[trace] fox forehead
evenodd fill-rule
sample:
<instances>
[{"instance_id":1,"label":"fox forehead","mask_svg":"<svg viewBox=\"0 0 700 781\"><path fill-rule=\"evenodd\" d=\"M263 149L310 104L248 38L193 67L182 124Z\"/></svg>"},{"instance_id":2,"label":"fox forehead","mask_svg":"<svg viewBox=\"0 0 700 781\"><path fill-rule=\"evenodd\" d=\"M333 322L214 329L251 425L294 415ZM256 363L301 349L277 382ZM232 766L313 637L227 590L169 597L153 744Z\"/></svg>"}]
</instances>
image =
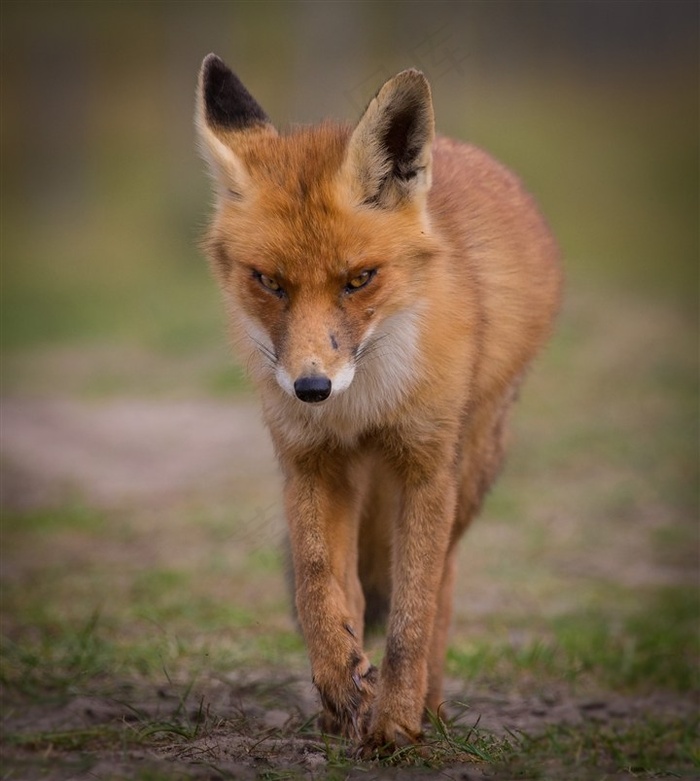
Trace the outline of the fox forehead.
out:
<instances>
[{"instance_id":1,"label":"fox forehead","mask_svg":"<svg viewBox=\"0 0 700 781\"><path fill-rule=\"evenodd\" d=\"M271 213L264 205L253 205L242 214L234 207L230 208L217 233L217 239L231 261L244 271L260 273L273 278L278 282L304 286L346 282L364 270L376 269L388 260L379 247L374 247L370 235L363 229L362 220L353 219L329 209L324 218L320 218L311 210L306 209L300 204L295 208L291 205L287 214Z\"/></svg>"},{"instance_id":2,"label":"fox forehead","mask_svg":"<svg viewBox=\"0 0 700 781\"><path fill-rule=\"evenodd\" d=\"M389 212L353 203L349 197L340 170L344 152L345 132L321 126L288 136L261 138L242 155L251 177L251 189L241 197L222 197L212 233L217 243L223 247L234 261L277 279L300 284L321 284L330 279L340 280L405 256L413 251L416 238L421 245L426 238L413 214L397 210Z\"/></svg>"},{"instance_id":3,"label":"fox forehead","mask_svg":"<svg viewBox=\"0 0 700 781\"><path fill-rule=\"evenodd\" d=\"M382 271L382 276L406 269L416 273L424 269L424 259L434 251L434 241L408 220L396 227L396 219L392 225L386 215L362 213L368 210L339 205L336 209L331 203L321 216L302 205L291 206L287 214L272 213L261 204L252 204L243 211L232 205L212 237L223 250L229 260L246 273L257 272L273 278L279 283L302 287L336 287L347 282L364 271Z\"/></svg>"},{"instance_id":4,"label":"fox forehead","mask_svg":"<svg viewBox=\"0 0 700 781\"><path fill-rule=\"evenodd\" d=\"M316 269L339 277L363 265L363 241L357 236L363 232L356 220L350 230L339 187L338 175L343 161L349 130L339 125L328 123L318 127L304 128L285 135L262 133L249 134L236 139L236 150L250 178L250 185L245 193L220 197L216 232L235 260L269 275L288 278L302 274L305 278Z\"/></svg>"},{"instance_id":5,"label":"fox forehead","mask_svg":"<svg viewBox=\"0 0 700 781\"><path fill-rule=\"evenodd\" d=\"M232 144L257 188L264 188L269 205L284 210L290 198L316 205L324 201L344 158L350 132L350 127L338 123L327 122L317 126L306 127L279 134L261 132L232 136Z\"/></svg>"}]
</instances>

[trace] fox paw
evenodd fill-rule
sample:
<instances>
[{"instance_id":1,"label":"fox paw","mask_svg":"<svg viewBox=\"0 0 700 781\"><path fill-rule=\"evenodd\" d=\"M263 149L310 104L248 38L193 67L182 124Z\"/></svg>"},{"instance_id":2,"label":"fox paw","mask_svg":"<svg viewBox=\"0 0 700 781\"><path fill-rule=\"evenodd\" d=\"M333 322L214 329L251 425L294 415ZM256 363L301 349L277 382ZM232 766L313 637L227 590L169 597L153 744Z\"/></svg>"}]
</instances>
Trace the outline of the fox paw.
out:
<instances>
[{"instance_id":1,"label":"fox paw","mask_svg":"<svg viewBox=\"0 0 700 781\"><path fill-rule=\"evenodd\" d=\"M319 718L319 728L323 733L339 735L358 743L367 732L372 705L374 701L378 670L365 659L355 662L350 677L350 684L342 687L330 687L317 685L321 698L323 710Z\"/></svg>"},{"instance_id":2,"label":"fox paw","mask_svg":"<svg viewBox=\"0 0 700 781\"><path fill-rule=\"evenodd\" d=\"M398 749L418 744L422 737L422 732L412 730L393 721L388 720L382 724L370 728L358 747L356 754L359 759L367 760L379 757L386 757L391 755Z\"/></svg>"}]
</instances>

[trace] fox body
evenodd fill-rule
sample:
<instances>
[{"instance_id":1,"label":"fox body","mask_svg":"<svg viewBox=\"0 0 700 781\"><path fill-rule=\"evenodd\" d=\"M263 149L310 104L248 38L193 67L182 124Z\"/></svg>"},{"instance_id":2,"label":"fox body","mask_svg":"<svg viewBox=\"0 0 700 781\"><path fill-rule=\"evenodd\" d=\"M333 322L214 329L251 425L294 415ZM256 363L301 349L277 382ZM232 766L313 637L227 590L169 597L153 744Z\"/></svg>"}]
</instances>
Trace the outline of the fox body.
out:
<instances>
[{"instance_id":1,"label":"fox body","mask_svg":"<svg viewBox=\"0 0 700 781\"><path fill-rule=\"evenodd\" d=\"M280 134L238 79L217 56L208 55L200 73L196 120L204 153L210 163L216 190L215 210L205 246L225 300L238 349L255 382L285 480L284 495L294 571L296 607L323 708L321 726L354 740L363 754L419 740L424 709L436 711L441 701L444 658L451 612L456 542L474 517L502 462L506 420L526 367L549 334L558 305L561 285L557 248L536 206L513 174L476 147L435 136L429 84L419 71L404 71L383 85L355 127L329 123ZM380 671L371 665L362 648L365 616L387 604L386 649Z\"/></svg>"}]
</instances>

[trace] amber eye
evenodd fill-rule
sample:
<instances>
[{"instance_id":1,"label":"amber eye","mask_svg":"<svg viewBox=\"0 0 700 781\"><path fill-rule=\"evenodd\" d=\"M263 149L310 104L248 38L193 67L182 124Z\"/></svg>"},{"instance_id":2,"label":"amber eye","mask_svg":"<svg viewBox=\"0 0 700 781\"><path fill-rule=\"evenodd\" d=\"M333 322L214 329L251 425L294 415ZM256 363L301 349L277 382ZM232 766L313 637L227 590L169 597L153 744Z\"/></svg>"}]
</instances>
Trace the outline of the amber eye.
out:
<instances>
[{"instance_id":1,"label":"amber eye","mask_svg":"<svg viewBox=\"0 0 700 781\"><path fill-rule=\"evenodd\" d=\"M267 290L278 295L282 295L284 291L276 280L259 272L254 272L254 276L263 287Z\"/></svg>"},{"instance_id":2,"label":"amber eye","mask_svg":"<svg viewBox=\"0 0 700 781\"><path fill-rule=\"evenodd\" d=\"M349 280L346 286L346 292L350 293L360 289L368 284L375 274L376 270L366 270Z\"/></svg>"}]
</instances>

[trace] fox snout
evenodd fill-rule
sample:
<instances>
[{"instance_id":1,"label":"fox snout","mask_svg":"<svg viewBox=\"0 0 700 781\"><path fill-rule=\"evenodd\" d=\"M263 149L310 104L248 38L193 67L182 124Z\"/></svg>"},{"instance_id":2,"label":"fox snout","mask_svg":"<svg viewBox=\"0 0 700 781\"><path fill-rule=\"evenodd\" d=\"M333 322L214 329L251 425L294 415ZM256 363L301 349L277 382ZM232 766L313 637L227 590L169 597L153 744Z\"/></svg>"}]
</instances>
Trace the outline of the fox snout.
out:
<instances>
[{"instance_id":1,"label":"fox snout","mask_svg":"<svg viewBox=\"0 0 700 781\"><path fill-rule=\"evenodd\" d=\"M284 392L302 402L316 404L336 396L349 388L356 374L355 337L341 329L336 312L331 308L319 313L312 307L302 307L292 302L283 335L273 347L276 358L275 379Z\"/></svg>"},{"instance_id":2,"label":"fox snout","mask_svg":"<svg viewBox=\"0 0 700 781\"><path fill-rule=\"evenodd\" d=\"M276 379L281 388L301 401L308 403L316 403L323 402L331 396L346 390L350 386L355 374L355 366L350 362L342 365L334 371L329 371L316 361L315 361L294 372L290 372L288 367L278 366L276 373Z\"/></svg>"},{"instance_id":3,"label":"fox snout","mask_svg":"<svg viewBox=\"0 0 700 781\"><path fill-rule=\"evenodd\" d=\"M312 403L323 401L330 396L332 389L332 381L324 375L309 375L299 377L294 381L293 386L296 397L302 401Z\"/></svg>"}]
</instances>

